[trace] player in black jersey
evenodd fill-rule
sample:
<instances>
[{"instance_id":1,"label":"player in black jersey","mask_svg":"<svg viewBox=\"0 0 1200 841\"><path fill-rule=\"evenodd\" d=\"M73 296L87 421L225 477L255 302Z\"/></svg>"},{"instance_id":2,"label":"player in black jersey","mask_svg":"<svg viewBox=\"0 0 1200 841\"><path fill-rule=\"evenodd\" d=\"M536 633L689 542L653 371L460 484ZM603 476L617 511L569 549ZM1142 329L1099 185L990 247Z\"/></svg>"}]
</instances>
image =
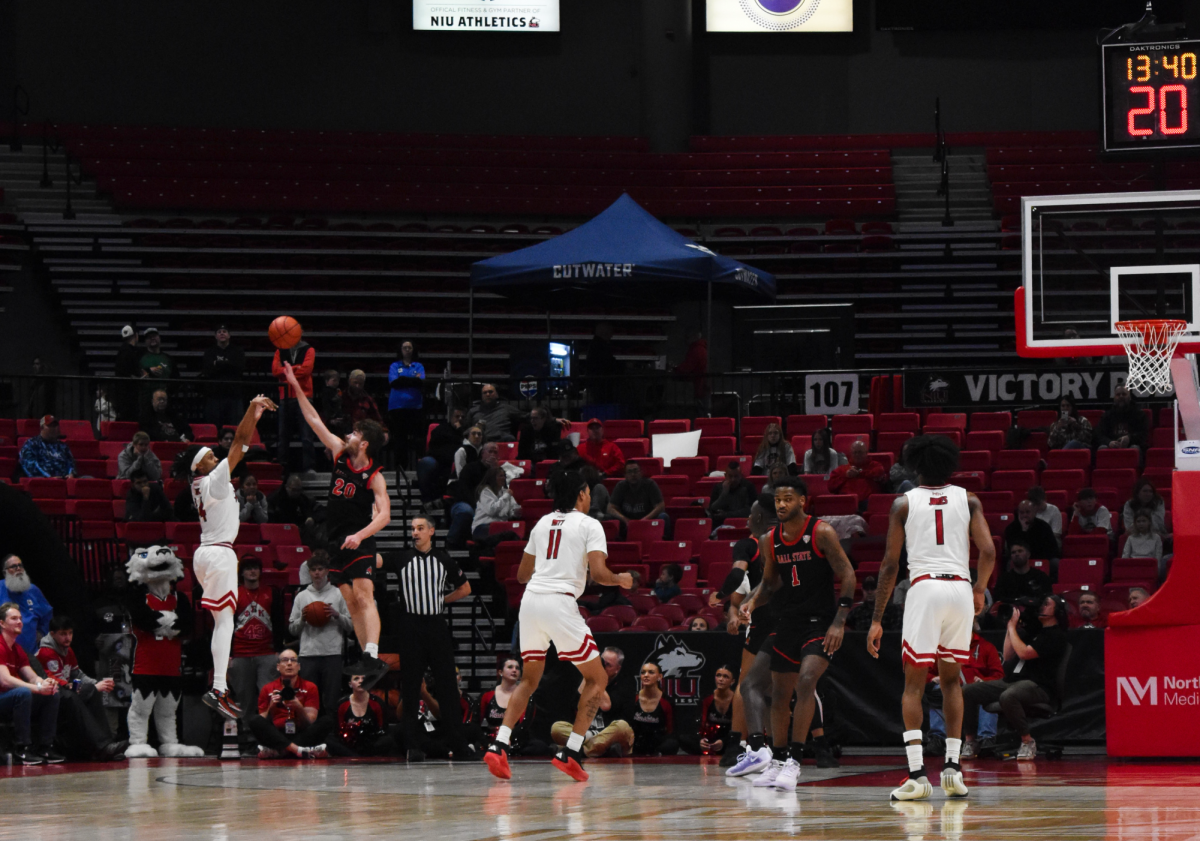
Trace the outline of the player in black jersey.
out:
<instances>
[{"instance_id":1,"label":"player in black jersey","mask_svg":"<svg viewBox=\"0 0 1200 841\"><path fill-rule=\"evenodd\" d=\"M345 675L364 675L364 686L369 689L388 671L388 665L377 657L381 624L374 597L373 575L377 564L374 535L390 523L390 502L386 484L380 468L374 461L384 447L384 433L379 424L368 420L357 422L351 434L344 440L329 431L301 388L290 365L284 362L285 376L294 390L306 422L333 455L334 462L326 517L330 557L330 581L338 587L348 607L363 656L359 663L346 667Z\"/></svg>"},{"instance_id":2,"label":"player in black jersey","mask_svg":"<svg viewBox=\"0 0 1200 841\"><path fill-rule=\"evenodd\" d=\"M845 620L851 606L856 585L855 573L832 527L804 513L808 490L803 480L791 477L775 484L775 505L780 524L759 542L764 561L762 582L739 609L743 619L749 623L757 607L769 600L774 605L775 637L771 650L772 701L771 718L774 761L753 784L793 791L799 775L803 746L814 714L816 685L842 641ZM789 742L789 702L794 691L797 696ZM839 585L839 599L833 596L835 578Z\"/></svg>"}]
</instances>

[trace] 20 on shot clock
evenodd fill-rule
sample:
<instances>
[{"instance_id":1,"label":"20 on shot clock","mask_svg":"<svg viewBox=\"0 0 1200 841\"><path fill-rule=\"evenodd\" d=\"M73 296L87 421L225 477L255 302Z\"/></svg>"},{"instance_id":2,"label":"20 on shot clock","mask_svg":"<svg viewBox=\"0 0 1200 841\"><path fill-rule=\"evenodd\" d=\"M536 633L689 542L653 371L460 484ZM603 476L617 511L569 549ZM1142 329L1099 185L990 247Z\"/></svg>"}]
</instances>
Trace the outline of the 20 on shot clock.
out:
<instances>
[{"instance_id":1,"label":"20 on shot clock","mask_svg":"<svg viewBox=\"0 0 1200 841\"><path fill-rule=\"evenodd\" d=\"M1108 44L1102 47L1104 135L1104 151L1154 150L1200 147L1200 113L1194 109L1200 104L1200 79L1198 73L1199 39L1169 42Z\"/></svg>"}]
</instances>

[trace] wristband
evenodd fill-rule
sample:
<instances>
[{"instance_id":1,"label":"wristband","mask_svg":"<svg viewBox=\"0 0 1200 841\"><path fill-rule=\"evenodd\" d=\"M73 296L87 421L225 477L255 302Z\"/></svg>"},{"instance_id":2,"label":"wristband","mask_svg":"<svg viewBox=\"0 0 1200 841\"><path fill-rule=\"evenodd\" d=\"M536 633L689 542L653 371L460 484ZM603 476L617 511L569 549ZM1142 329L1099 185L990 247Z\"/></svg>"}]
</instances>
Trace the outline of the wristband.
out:
<instances>
[{"instance_id":1,"label":"wristband","mask_svg":"<svg viewBox=\"0 0 1200 841\"><path fill-rule=\"evenodd\" d=\"M848 597L839 597L838 602L838 608L851 608L853 603L852 598Z\"/></svg>"}]
</instances>

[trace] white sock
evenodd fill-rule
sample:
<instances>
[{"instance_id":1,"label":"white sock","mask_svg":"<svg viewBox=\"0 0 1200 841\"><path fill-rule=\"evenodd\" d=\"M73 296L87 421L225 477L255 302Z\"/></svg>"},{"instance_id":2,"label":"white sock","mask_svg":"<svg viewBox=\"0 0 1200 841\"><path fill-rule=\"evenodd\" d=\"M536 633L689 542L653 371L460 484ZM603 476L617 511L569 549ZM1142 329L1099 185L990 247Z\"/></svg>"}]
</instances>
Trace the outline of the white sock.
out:
<instances>
[{"instance_id":1,"label":"white sock","mask_svg":"<svg viewBox=\"0 0 1200 841\"><path fill-rule=\"evenodd\" d=\"M910 771L914 772L922 769L924 765L923 758L922 731L918 730L904 731L903 738ZM916 744L909 744L915 740Z\"/></svg>"},{"instance_id":2,"label":"white sock","mask_svg":"<svg viewBox=\"0 0 1200 841\"><path fill-rule=\"evenodd\" d=\"M214 626L211 643L211 650L213 662L213 689L219 692L227 691L227 683L226 679L228 664L230 657L234 627L234 618L232 609L226 608L219 611L213 612ZM244 703L248 699L239 699Z\"/></svg>"},{"instance_id":3,"label":"white sock","mask_svg":"<svg viewBox=\"0 0 1200 841\"><path fill-rule=\"evenodd\" d=\"M505 745L509 745L511 736L511 728L501 725L498 729L496 739L497 742Z\"/></svg>"},{"instance_id":4,"label":"white sock","mask_svg":"<svg viewBox=\"0 0 1200 841\"><path fill-rule=\"evenodd\" d=\"M581 750L584 740L584 734L572 732L572 733L567 742L566 749L578 752Z\"/></svg>"},{"instance_id":5,"label":"white sock","mask_svg":"<svg viewBox=\"0 0 1200 841\"><path fill-rule=\"evenodd\" d=\"M962 739L946 738L945 743L946 749L945 758L947 762L959 763L960 759L960 752Z\"/></svg>"},{"instance_id":6,"label":"white sock","mask_svg":"<svg viewBox=\"0 0 1200 841\"><path fill-rule=\"evenodd\" d=\"M376 658L378 658L378 643L367 643L364 648L364 653L369 656Z\"/></svg>"}]
</instances>

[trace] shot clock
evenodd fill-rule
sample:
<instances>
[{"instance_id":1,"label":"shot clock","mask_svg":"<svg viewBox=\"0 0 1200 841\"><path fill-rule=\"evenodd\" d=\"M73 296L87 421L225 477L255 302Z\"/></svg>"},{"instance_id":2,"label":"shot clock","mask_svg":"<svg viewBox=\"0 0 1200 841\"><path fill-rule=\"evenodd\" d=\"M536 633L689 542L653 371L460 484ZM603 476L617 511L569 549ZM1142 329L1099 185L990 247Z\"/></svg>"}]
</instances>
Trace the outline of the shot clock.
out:
<instances>
[{"instance_id":1,"label":"shot clock","mask_svg":"<svg viewBox=\"0 0 1200 841\"><path fill-rule=\"evenodd\" d=\"M1200 40L1140 44L1122 43L1102 46L1103 132L1105 151L1158 150L1200 146Z\"/></svg>"}]
</instances>

